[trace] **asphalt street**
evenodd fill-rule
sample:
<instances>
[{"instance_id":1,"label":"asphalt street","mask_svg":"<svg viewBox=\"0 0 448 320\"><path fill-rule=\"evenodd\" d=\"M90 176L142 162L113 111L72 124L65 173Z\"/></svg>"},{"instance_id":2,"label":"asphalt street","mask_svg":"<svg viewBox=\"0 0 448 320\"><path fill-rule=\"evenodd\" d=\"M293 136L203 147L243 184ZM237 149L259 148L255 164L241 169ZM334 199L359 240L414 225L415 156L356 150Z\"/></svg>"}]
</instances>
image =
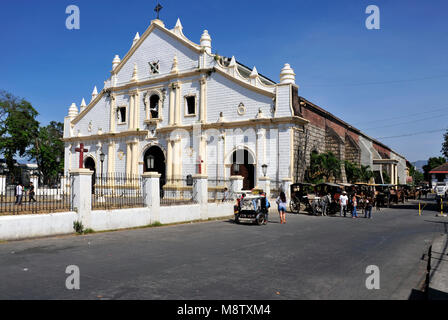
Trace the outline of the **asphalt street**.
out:
<instances>
[{"instance_id":1,"label":"asphalt street","mask_svg":"<svg viewBox=\"0 0 448 320\"><path fill-rule=\"evenodd\" d=\"M421 258L432 239L446 231L448 218L435 217L435 211L425 211L419 217L416 204L408 203L404 206L378 211L373 210L373 219L310 216L288 214L286 224L280 224L275 210L271 209L270 222L267 226L237 225L230 221L216 221L75 236L68 236L0 243L0 299L407 299L423 275ZM65 272L68 265L77 265L80 271L80 290L68 290L65 285L68 276ZM368 290L365 285L368 265L377 265L380 271L380 290Z\"/></svg>"}]
</instances>

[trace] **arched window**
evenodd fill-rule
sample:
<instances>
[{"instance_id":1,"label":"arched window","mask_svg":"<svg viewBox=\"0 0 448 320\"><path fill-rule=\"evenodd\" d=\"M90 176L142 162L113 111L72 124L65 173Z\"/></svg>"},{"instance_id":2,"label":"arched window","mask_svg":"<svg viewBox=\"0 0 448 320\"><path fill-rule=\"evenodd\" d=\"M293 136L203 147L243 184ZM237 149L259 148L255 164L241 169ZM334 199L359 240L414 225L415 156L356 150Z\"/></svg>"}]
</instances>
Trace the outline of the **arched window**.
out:
<instances>
[{"instance_id":1,"label":"arched window","mask_svg":"<svg viewBox=\"0 0 448 320\"><path fill-rule=\"evenodd\" d=\"M155 94L152 94L149 100L150 106L149 104L150 114L150 118L153 119L158 119L159 117L159 105L160 99L159 95Z\"/></svg>"}]
</instances>

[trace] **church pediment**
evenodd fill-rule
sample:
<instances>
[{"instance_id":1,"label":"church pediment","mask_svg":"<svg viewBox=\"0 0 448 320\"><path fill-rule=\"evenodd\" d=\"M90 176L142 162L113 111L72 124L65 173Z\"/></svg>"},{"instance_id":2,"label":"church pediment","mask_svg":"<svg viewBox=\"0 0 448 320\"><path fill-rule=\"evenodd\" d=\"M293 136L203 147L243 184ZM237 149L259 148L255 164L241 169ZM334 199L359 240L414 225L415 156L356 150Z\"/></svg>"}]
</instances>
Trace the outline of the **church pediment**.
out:
<instances>
[{"instance_id":1,"label":"church pediment","mask_svg":"<svg viewBox=\"0 0 448 320\"><path fill-rule=\"evenodd\" d=\"M181 29L177 27L171 31L158 23L153 22L137 42L135 42L130 50L120 62L112 71L112 78L116 76L115 85L119 86L134 81L144 81L156 76L167 74L177 71L188 70L193 69L198 67L199 56L201 53L201 47L188 40L183 34Z\"/></svg>"}]
</instances>

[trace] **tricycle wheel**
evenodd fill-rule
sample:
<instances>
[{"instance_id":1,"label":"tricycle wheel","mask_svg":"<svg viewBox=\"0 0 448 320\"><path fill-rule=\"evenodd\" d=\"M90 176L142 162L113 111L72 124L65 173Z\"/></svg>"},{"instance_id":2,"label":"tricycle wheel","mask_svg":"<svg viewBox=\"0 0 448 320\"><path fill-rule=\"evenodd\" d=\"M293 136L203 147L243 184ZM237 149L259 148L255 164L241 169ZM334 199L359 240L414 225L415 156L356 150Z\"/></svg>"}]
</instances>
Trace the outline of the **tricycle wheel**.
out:
<instances>
[{"instance_id":1,"label":"tricycle wheel","mask_svg":"<svg viewBox=\"0 0 448 320\"><path fill-rule=\"evenodd\" d=\"M265 222L265 218L264 216L260 216L257 220L258 221L256 221L258 225L263 225Z\"/></svg>"}]
</instances>

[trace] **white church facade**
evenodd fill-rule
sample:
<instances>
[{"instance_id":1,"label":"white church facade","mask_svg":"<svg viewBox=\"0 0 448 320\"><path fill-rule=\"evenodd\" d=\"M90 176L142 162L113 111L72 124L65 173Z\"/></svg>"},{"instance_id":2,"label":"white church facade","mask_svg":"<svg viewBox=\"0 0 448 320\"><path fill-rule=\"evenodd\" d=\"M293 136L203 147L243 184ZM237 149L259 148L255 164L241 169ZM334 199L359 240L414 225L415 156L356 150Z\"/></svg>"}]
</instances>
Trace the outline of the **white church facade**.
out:
<instances>
[{"instance_id":1,"label":"white church facade","mask_svg":"<svg viewBox=\"0 0 448 320\"><path fill-rule=\"evenodd\" d=\"M82 101L80 109L73 103L64 122L65 162L65 172L79 167L79 153L74 150L82 143L87 151L84 155L84 166L102 174L125 173L129 175L138 175L150 171L159 172L165 181L173 177L184 178L189 175L207 175L209 179L228 179L233 175L244 176L243 189L250 189L259 185L264 176L276 181L293 181L296 168L297 156L294 151L300 135L308 121L299 115L294 104L298 94L294 72L287 63L281 70L279 84L259 74L256 68L250 69L235 60L212 54L211 37L205 29L198 45L185 37L179 19L173 29L168 29L161 20L155 19L141 37L137 34L128 53L121 59L117 56L113 59L111 75L104 83L104 87L99 93L95 87L89 105Z\"/></svg>"}]
</instances>

